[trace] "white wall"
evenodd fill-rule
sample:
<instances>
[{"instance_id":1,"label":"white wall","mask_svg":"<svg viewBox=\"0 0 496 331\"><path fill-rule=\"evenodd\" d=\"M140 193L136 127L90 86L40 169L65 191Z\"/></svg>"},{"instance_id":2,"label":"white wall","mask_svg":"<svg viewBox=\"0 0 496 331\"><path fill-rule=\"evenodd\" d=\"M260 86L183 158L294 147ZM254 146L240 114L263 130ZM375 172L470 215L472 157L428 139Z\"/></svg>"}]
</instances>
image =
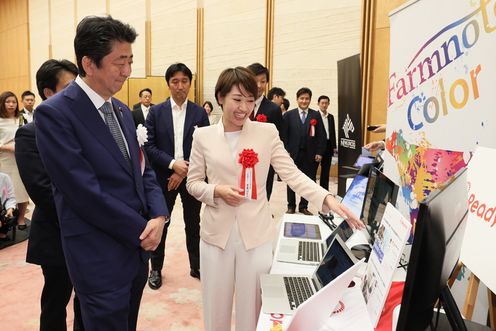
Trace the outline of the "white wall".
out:
<instances>
[{"instance_id":1,"label":"white wall","mask_svg":"<svg viewBox=\"0 0 496 331\"><path fill-rule=\"evenodd\" d=\"M305 86L311 89L313 94L311 108L318 110L317 100L320 95L328 95L331 99L329 111L337 117L337 61L360 52L360 19L361 1L357 0L306 1L300 0L280 0L275 2L274 43L274 61L272 85L283 88L291 104L290 108L296 108L296 91L300 88Z\"/></svg>"},{"instance_id":2,"label":"white wall","mask_svg":"<svg viewBox=\"0 0 496 331\"><path fill-rule=\"evenodd\" d=\"M295 94L297 89L303 86L309 87L313 92L312 107L316 108L317 97L322 93L331 96L331 112L337 114L337 60L359 53L361 0L276 0L274 20L274 52L272 85L280 87L286 91L292 107L296 107ZM134 61L132 77L145 77L145 40L146 0L51 0L51 35L49 27L49 0L29 0L31 57L31 74L34 87L35 73L40 64L48 58L48 43L51 38L53 58L74 60L73 45L75 26L85 15L103 15L108 10L112 16L132 25L139 35L133 47ZM235 66L246 66L254 62L264 63L266 6L266 0L204 0L204 97L216 105L213 93L217 77L224 68ZM151 59L152 76L163 76L167 67L174 62L184 62L195 74L196 68L196 16L197 0L150 0L151 24Z\"/></svg>"}]
</instances>

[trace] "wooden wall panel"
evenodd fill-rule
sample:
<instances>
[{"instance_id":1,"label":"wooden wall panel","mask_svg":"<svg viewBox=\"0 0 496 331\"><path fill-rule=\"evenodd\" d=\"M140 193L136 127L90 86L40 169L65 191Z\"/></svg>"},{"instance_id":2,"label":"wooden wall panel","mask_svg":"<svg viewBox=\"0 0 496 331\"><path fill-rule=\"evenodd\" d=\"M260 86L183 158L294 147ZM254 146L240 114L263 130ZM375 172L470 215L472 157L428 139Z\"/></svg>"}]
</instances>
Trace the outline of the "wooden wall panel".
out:
<instances>
[{"instance_id":1,"label":"wooden wall panel","mask_svg":"<svg viewBox=\"0 0 496 331\"><path fill-rule=\"evenodd\" d=\"M28 17L28 4L27 0L4 0L0 2L0 69L0 93L4 91L9 90L19 96L25 90L31 88L30 83L29 56L30 52L29 48Z\"/></svg>"},{"instance_id":2,"label":"wooden wall panel","mask_svg":"<svg viewBox=\"0 0 496 331\"><path fill-rule=\"evenodd\" d=\"M374 7L371 12L373 17L370 17L369 25L371 39L368 46L370 73L368 81L364 83L365 88L363 104L364 120L363 128L366 129L367 125L386 123L387 111L387 93L389 73L389 61L390 55L389 38L390 32L389 13L394 9L405 3L407 0L377 0L372 3ZM364 131L364 143L385 138L384 133L380 134L376 134Z\"/></svg>"}]
</instances>

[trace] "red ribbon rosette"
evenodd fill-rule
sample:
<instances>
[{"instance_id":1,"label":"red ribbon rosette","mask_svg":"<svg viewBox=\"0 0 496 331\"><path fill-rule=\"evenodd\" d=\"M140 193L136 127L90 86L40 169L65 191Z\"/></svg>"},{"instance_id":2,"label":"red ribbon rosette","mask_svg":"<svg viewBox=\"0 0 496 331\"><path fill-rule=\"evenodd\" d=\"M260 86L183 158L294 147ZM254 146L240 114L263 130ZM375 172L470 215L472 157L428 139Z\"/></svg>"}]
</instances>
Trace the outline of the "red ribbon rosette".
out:
<instances>
[{"instance_id":1,"label":"red ribbon rosette","mask_svg":"<svg viewBox=\"0 0 496 331\"><path fill-rule=\"evenodd\" d=\"M243 166L240 186L243 191L245 198L252 200L257 200L257 191L255 171L255 166L259 161L258 154L251 149L243 149L242 153L239 154L239 158L238 162Z\"/></svg>"},{"instance_id":2,"label":"red ribbon rosette","mask_svg":"<svg viewBox=\"0 0 496 331\"><path fill-rule=\"evenodd\" d=\"M315 135L315 127L317 124L317 120L315 119L311 119L310 122L310 137L314 137Z\"/></svg>"},{"instance_id":3,"label":"red ribbon rosette","mask_svg":"<svg viewBox=\"0 0 496 331\"><path fill-rule=\"evenodd\" d=\"M258 114L256 117L256 121L266 123L267 121L267 116L264 114Z\"/></svg>"}]
</instances>

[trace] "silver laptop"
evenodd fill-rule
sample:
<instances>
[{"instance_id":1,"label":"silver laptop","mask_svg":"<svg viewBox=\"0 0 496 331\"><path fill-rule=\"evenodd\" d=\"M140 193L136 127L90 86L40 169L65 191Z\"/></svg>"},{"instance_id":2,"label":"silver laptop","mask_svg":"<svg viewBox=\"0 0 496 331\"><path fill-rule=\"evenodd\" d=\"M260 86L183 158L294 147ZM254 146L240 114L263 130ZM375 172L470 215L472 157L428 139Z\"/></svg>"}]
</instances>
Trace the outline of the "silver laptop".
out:
<instances>
[{"instance_id":1,"label":"silver laptop","mask_svg":"<svg viewBox=\"0 0 496 331\"><path fill-rule=\"evenodd\" d=\"M262 303L262 309L264 313L280 313L292 315L293 311L302 303L328 284L336 280L341 275L346 274L350 281L344 287L349 285L356 271L354 267L358 260L353 255L339 236L336 236L326 253L324 257L312 276L278 275L274 274L266 275L261 275ZM351 269L352 271L346 272Z\"/></svg>"},{"instance_id":2,"label":"silver laptop","mask_svg":"<svg viewBox=\"0 0 496 331\"><path fill-rule=\"evenodd\" d=\"M335 310L338 305L351 281L364 261L360 259L360 261L316 293L306 301L301 304L294 312L293 316L287 328L287 331L297 331L320 330L329 318L331 312Z\"/></svg>"},{"instance_id":3,"label":"silver laptop","mask_svg":"<svg viewBox=\"0 0 496 331\"><path fill-rule=\"evenodd\" d=\"M338 233L345 242L353 233L353 230L348 226L346 222L342 222L331 234L325 241L319 240L320 241L311 240L284 238L280 239L279 248L276 257L276 261L303 264L318 265L332 240ZM360 175L356 175L341 202L344 205L350 209L353 213L359 217L362 211L368 181L368 177Z\"/></svg>"}]
</instances>

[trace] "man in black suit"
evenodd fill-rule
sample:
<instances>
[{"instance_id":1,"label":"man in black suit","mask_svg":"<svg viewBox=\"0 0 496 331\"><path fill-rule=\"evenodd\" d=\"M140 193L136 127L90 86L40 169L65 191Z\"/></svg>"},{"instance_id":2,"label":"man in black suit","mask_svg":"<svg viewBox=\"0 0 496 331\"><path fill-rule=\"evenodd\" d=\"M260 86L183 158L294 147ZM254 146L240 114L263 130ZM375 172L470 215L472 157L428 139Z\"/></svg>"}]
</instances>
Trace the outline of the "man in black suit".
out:
<instances>
[{"instance_id":1,"label":"man in black suit","mask_svg":"<svg viewBox=\"0 0 496 331\"><path fill-rule=\"evenodd\" d=\"M324 153L322 156L321 165L320 186L327 190L329 189L329 176L331 164L332 157L336 148L336 138L334 118L332 114L328 113L327 111L330 101L329 97L325 95L321 95L318 99L319 112L322 118L323 124L325 129L326 137L326 148Z\"/></svg>"},{"instance_id":2,"label":"man in black suit","mask_svg":"<svg viewBox=\"0 0 496 331\"><path fill-rule=\"evenodd\" d=\"M200 229L200 215L201 203L188 193L186 189L186 177L188 170L188 162L191 150L194 130L198 127L209 126L208 116L204 109L187 99L191 84L192 74L189 68L183 63L172 64L166 71L165 78L169 88L171 97L164 102L152 107L146 121L146 127L148 131L148 141L145 145L145 150L157 177L158 182L162 189L170 214L172 212L177 195L180 194L183 207L183 215L185 224L186 242L190 265L190 276L200 279L199 251ZM163 231L161 242L151 256L151 269L148 281L150 288L157 289L162 286L162 271L164 260L164 252L169 221Z\"/></svg>"},{"instance_id":3,"label":"man in black suit","mask_svg":"<svg viewBox=\"0 0 496 331\"><path fill-rule=\"evenodd\" d=\"M310 89L303 87L298 90L296 95L297 97L298 108L293 109L285 113L283 117L283 139L285 147L299 169L309 177L315 181L317 168L325 151L325 143L326 137L321 115L316 111L309 108L312 94ZM288 214L294 214L296 209L296 200L294 191L287 187ZM299 205L299 212L308 215L313 215L308 209L308 201L301 197Z\"/></svg>"},{"instance_id":4,"label":"man in black suit","mask_svg":"<svg viewBox=\"0 0 496 331\"><path fill-rule=\"evenodd\" d=\"M268 99L280 107L283 104L286 93L282 88L276 87L272 87L269 91L267 95L267 99Z\"/></svg>"},{"instance_id":5,"label":"man in black suit","mask_svg":"<svg viewBox=\"0 0 496 331\"><path fill-rule=\"evenodd\" d=\"M40 331L67 330L66 321L66 307L70 299L73 287L67 269L62 248L57 213L52 192L51 181L41 161L36 144L35 129L35 121L19 128L16 133L15 142L16 146L15 155L19 173L29 195L36 205L32 218L32 222L28 244L26 262L41 265L44 278L44 285L41 297ZM52 59L43 63L37 72L36 78L39 95L45 100L64 88L77 76L78 70L74 64L67 60L58 61ZM74 298L74 330L83 330L78 297Z\"/></svg>"},{"instance_id":6,"label":"man in black suit","mask_svg":"<svg viewBox=\"0 0 496 331\"><path fill-rule=\"evenodd\" d=\"M35 95L32 91L27 90L22 93L21 97L21 101L23 105L23 110L22 108L19 112L22 117L21 120L23 125L32 122L33 118L34 110L35 99Z\"/></svg>"},{"instance_id":7,"label":"man in black suit","mask_svg":"<svg viewBox=\"0 0 496 331\"><path fill-rule=\"evenodd\" d=\"M269 70L259 63L254 63L247 67L254 74L256 78L258 89L257 98L255 101L255 110L250 114L250 119L260 121L261 121L263 117L257 115L265 115L266 123L273 123L278 130L281 138L282 120L282 114L279 106L267 99L264 95L269 78ZM272 191L275 171L271 166L268 173L266 185L267 198L269 201Z\"/></svg>"},{"instance_id":8,"label":"man in black suit","mask_svg":"<svg viewBox=\"0 0 496 331\"><path fill-rule=\"evenodd\" d=\"M143 88L139 93L140 102L134 105L132 111L133 119L135 123L136 127L140 124L145 125L146 118L149 112L151 106L153 106L152 101L152 91L148 88Z\"/></svg>"}]
</instances>

